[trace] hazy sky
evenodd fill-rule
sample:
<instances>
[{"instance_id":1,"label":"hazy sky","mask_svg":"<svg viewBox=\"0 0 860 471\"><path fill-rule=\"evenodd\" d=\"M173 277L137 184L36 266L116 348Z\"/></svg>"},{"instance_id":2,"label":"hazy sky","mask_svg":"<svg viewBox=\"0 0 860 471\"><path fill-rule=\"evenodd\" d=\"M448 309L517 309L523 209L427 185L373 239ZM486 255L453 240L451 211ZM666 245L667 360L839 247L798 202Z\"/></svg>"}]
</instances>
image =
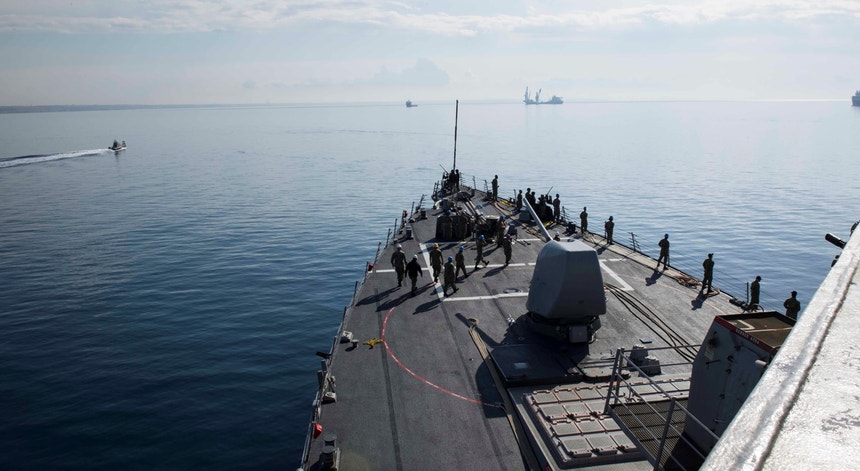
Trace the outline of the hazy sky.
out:
<instances>
[{"instance_id":1,"label":"hazy sky","mask_svg":"<svg viewBox=\"0 0 860 471\"><path fill-rule=\"evenodd\" d=\"M0 0L0 105L263 103L401 101L520 100L525 87L542 88L545 97L555 93L568 100L807 99L847 99L860 85L860 0L738 0L660 2L629 0L613 1L313 0Z\"/></svg>"}]
</instances>

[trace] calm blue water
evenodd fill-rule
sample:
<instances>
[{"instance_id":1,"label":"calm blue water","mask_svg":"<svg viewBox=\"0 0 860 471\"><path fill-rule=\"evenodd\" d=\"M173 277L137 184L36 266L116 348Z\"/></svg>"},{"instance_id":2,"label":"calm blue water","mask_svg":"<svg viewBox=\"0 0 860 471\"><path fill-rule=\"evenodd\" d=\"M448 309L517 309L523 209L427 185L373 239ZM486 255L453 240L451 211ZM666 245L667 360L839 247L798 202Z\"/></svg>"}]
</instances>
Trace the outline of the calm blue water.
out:
<instances>
[{"instance_id":1,"label":"calm blue water","mask_svg":"<svg viewBox=\"0 0 860 471\"><path fill-rule=\"evenodd\" d=\"M452 103L407 109L403 105L141 110L0 115L0 426L0 469L291 469L298 465L316 384L317 350L328 350L356 281L401 211L432 190L432 182L452 160L454 107ZM535 107L512 104L461 104L457 156L462 173L488 179L498 173L503 195L527 187L559 194L573 214L588 205L592 229L613 214L617 241L634 231L645 252L654 254L663 232L671 233L672 263L698 276L706 253L715 252L715 285L740 297L753 276L761 274L763 305L776 309L793 288L806 305L838 250L822 239L827 231L847 239L849 226L858 218L860 109L841 103L598 103ZM118 155L101 150L115 138L128 140L129 149Z\"/></svg>"}]
</instances>

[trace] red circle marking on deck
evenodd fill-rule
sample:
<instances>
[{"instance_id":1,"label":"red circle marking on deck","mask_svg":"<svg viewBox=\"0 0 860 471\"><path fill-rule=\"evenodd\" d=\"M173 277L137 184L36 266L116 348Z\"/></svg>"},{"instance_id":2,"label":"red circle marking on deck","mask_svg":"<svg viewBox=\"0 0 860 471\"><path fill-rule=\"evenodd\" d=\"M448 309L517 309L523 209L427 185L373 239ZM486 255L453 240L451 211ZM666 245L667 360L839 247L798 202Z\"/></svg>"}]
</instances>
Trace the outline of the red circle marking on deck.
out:
<instances>
[{"instance_id":1,"label":"red circle marking on deck","mask_svg":"<svg viewBox=\"0 0 860 471\"><path fill-rule=\"evenodd\" d=\"M395 308L391 308L386 315L383 324L381 335L382 342L386 349L387 353L399 367L418 380L444 393L468 402L480 405L499 408L498 405L486 403L481 401L466 397L444 388L433 383L411 370L396 357L387 342L386 336L387 323Z\"/></svg>"}]
</instances>

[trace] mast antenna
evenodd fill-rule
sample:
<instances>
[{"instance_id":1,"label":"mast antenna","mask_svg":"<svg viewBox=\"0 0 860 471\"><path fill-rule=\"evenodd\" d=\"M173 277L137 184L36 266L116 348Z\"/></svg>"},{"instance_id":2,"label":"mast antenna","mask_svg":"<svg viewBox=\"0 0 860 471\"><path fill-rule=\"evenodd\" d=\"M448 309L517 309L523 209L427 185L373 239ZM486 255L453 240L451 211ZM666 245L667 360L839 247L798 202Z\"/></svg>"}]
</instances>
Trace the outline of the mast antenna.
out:
<instances>
[{"instance_id":1,"label":"mast antenna","mask_svg":"<svg viewBox=\"0 0 860 471\"><path fill-rule=\"evenodd\" d=\"M456 170L456 158L457 136L457 132L458 112L458 108L459 100L455 100L455 125L454 144L453 159L454 161L452 170Z\"/></svg>"}]
</instances>

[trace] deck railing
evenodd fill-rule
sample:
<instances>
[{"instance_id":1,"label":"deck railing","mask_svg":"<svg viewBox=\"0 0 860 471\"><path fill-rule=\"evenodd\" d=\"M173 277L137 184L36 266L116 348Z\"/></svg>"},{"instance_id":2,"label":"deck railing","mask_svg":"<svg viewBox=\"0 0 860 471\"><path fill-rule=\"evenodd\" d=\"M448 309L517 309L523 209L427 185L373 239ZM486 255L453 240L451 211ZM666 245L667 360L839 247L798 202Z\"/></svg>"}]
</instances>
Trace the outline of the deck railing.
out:
<instances>
[{"instance_id":1,"label":"deck railing","mask_svg":"<svg viewBox=\"0 0 860 471\"><path fill-rule=\"evenodd\" d=\"M622 349L617 349L608 390L604 412L611 415L637 444L656 471L667 469L696 470L706 457L689 439L684 432L685 428L692 426L702 430L716 441L718 437L695 417L689 411L680 401L688 398L689 390L668 392L657 382L632 361L631 356ZM649 352L664 350L698 349L698 344L673 347L650 348ZM660 368L677 367L686 367L692 371L692 362L684 361L679 363L669 364L661 363ZM658 392L646 398L639 392L644 384ZM638 373L635 382L625 377L625 372Z\"/></svg>"}]
</instances>

